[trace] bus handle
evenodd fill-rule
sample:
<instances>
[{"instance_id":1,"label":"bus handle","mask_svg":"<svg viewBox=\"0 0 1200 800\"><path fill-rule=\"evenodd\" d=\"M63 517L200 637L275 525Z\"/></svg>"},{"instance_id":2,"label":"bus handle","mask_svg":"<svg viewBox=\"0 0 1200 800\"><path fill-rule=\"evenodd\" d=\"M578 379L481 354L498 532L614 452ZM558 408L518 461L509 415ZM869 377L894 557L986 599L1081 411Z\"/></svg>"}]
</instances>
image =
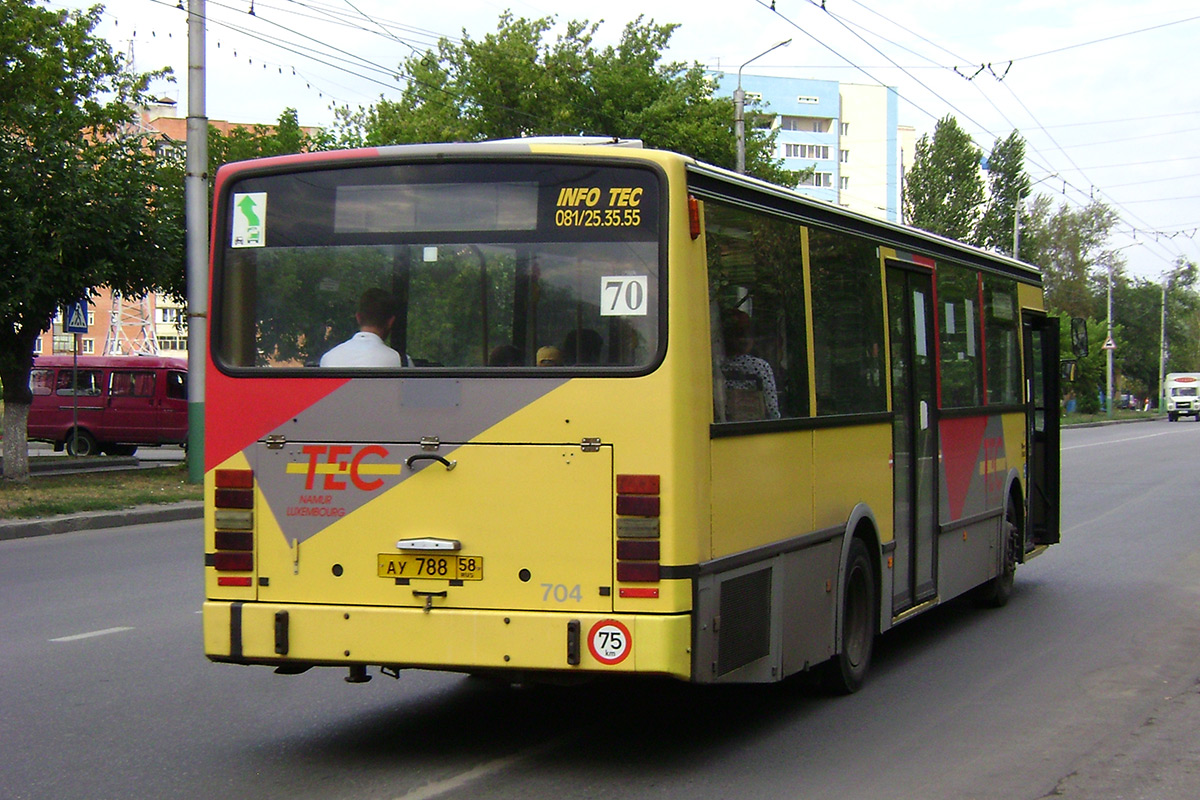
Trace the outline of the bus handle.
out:
<instances>
[{"instance_id":1,"label":"bus handle","mask_svg":"<svg viewBox=\"0 0 1200 800\"><path fill-rule=\"evenodd\" d=\"M407 467L411 470L416 470L415 462L422 460L432 460L437 461L444 465L447 471L453 470L458 462L452 460L448 460L440 455L432 454L415 454L408 457L405 462Z\"/></svg>"}]
</instances>

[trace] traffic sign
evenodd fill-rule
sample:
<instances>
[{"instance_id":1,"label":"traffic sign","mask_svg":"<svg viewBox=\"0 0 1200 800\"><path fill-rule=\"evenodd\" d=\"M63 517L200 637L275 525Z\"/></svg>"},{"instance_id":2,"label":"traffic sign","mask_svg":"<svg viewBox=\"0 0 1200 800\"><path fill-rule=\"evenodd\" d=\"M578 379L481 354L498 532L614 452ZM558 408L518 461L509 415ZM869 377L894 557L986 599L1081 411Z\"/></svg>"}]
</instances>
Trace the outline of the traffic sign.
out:
<instances>
[{"instance_id":1,"label":"traffic sign","mask_svg":"<svg viewBox=\"0 0 1200 800\"><path fill-rule=\"evenodd\" d=\"M1109 350L1115 350L1115 342L1111 336L1106 339L1106 340L1102 346L1102 349Z\"/></svg>"},{"instance_id":2,"label":"traffic sign","mask_svg":"<svg viewBox=\"0 0 1200 800\"><path fill-rule=\"evenodd\" d=\"M88 304L87 298L68 304L64 310L64 320L63 329L65 333L87 333L89 329L87 308Z\"/></svg>"}]
</instances>

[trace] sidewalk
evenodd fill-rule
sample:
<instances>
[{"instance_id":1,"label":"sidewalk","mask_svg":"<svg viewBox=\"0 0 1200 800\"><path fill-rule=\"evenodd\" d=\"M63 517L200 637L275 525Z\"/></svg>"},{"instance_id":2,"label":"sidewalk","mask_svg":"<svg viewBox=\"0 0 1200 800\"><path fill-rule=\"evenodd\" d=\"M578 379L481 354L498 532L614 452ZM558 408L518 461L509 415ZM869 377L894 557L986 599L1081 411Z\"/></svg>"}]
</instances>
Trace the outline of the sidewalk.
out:
<instances>
[{"instance_id":1,"label":"sidewalk","mask_svg":"<svg viewBox=\"0 0 1200 800\"><path fill-rule=\"evenodd\" d=\"M126 509L111 511L88 512L25 520L0 521L0 541L111 527L192 519L201 519L203 515L203 501L189 501L159 505L147 505Z\"/></svg>"}]
</instances>

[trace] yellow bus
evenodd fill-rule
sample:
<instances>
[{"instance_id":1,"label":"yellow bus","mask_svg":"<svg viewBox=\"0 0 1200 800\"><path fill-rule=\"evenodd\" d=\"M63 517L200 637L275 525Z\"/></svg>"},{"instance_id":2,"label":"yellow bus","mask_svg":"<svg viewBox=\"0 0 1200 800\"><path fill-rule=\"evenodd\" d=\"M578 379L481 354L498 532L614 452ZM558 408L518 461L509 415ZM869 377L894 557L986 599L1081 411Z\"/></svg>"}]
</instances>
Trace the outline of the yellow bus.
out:
<instances>
[{"instance_id":1,"label":"yellow bus","mask_svg":"<svg viewBox=\"0 0 1200 800\"><path fill-rule=\"evenodd\" d=\"M285 675L324 665L347 669L350 682L418 667L525 681L624 674L667 676L693 682L771 682L819 666L839 690L854 691L864 680L877 634L968 591L1002 605L1012 590L1015 568L1058 539L1058 322L1044 314L1040 273L1030 265L802 197L788 190L628 141L538 139L470 144L418 145L281 157L224 166L216 176L206 408L204 649L212 661L272 666Z\"/></svg>"}]
</instances>

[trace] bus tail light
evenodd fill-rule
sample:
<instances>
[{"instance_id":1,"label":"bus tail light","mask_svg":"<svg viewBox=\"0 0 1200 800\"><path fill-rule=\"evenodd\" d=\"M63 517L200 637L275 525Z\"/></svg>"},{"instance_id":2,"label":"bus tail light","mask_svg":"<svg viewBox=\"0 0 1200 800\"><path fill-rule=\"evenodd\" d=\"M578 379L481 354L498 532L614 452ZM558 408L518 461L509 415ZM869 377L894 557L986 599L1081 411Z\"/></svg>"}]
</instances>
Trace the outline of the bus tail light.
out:
<instances>
[{"instance_id":1,"label":"bus tail light","mask_svg":"<svg viewBox=\"0 0 1200 800\"><path fill-rule=\"evenodd\" d=\"M254 534L253 527L254 483L252 470L221 469L216 471L215 478L214 511L214 551L209 562L218 572L250 573L254 570ZM252 585L252 575L218 575L217 586L230 586L247 587Z\"/></svg>"},{"instance_id":2,"label":"bus tail light","mask_svg":"<svg viewBox=\"0 0 1200 800\"><path fill-rule=\"evenodd\" d=\"M661 574L660 517L661 510L660 491L661 481L659 475L623 475L616 475L616 535L616 578L619 583L658 583ZM618 588L618 596L626 598L656 598L660 595L658 587L632 586Z\"/></svg>"}]
</instances>

